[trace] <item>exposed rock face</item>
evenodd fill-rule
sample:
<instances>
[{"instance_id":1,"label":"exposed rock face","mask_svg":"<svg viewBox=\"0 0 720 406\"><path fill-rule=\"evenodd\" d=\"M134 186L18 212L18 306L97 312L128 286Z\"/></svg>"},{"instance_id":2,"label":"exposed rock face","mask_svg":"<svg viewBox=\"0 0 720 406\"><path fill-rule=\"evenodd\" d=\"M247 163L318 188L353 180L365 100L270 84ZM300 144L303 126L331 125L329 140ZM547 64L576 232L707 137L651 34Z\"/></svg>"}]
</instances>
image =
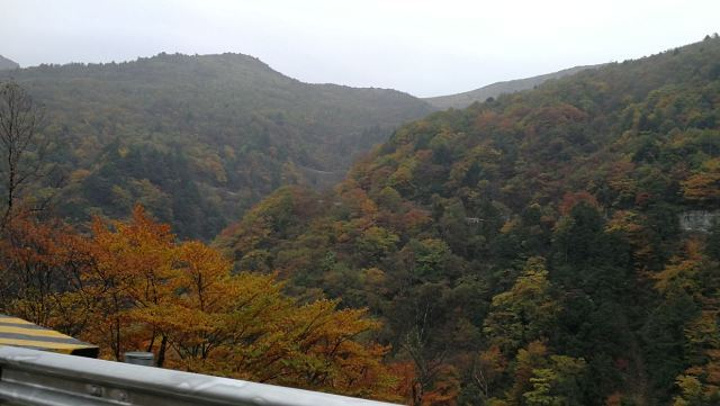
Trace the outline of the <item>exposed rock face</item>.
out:
<instances>
[{"instance_id":1,"label":"exposed rock face","mask_svg":"<svg viewBox=\"0 0 720 406\"><path fill-rule=\"evenodd\" d=\"M21 66L15 62L11 60L0 55L0 70L14 70L19 68Z\"/></svg>"},{"instance_id":2,"label":"exposed rock face","mask_svg":"<svg viewBox=\"0 0 720 406\"><path fill-rule=\"evenodd\" d=\"M682 231L701 232L708 232L713 225L717 222L720 222L720 210L708 211L710 210L692 210L683 212L679 216L680 224Z\"/></svg>"}]
</instances>

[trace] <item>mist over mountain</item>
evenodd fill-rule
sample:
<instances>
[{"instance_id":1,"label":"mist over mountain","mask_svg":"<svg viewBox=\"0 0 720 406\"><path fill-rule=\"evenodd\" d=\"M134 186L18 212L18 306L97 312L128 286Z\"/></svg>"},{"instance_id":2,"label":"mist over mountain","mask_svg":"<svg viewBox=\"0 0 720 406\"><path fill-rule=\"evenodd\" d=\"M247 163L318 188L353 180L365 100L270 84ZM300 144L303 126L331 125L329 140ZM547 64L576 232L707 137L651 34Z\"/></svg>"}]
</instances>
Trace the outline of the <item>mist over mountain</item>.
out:
<instances>
[{"instance_id":1,"label":"mist over mountain","mask_svg":"<svg viewBox=\"0 0 720 406\"><path fill-rule=\"evenodd\" d=\"M0 70L13 70L17 69L21 66L20 65L13 61L1 55L0 56Z\"/></svg>"},{"instance_id":2,"label":"mist over mountain","mask_svg":"<svg viewBox=\"0 0 720 406\"><path fill-rule=\"evenodd\" d=\"M386 382L382 396L412 399L414 403L521 405L536 404L639 405L718 404L720 393L713 373L720 368L720 331L717 327L720 253L720 39L708 36L704 41L643 58L586 69L551 80L533 78L501 87L509 92L466 107L439 112L427 102L397 91L302 83L277 72L256 58L237 54L197 56L163 54L127 63L48 65L0 73L0 79L14 78L45 106L47 125L42 135L54 141L47 152L52 171L27 195L55 195L56 214L79 226L95 215L123 219L138 202L154 217L173 226L180 239L215 237L214 255L233 259L216 269L236 275L264 274L283 279L282 290L299 303L323 303L348 309L366 308L374 320L371 341L383 349L371 362L407 385ZM15 265L37 260L26 255L26 248L55 242L37 219L14 228L5 263ZM152 222L138 206L129 229L114 222L119 232L140 232L126 241L129 264L154 250L137 249L139 237L151 239L165 227ZM74 236L65 258L74 265ZM167 255L169 269L186 263ZM102 239L78 245L83 249L108 242ZM106 258L105 247L90 255ZM57 261L52 254L36 261ZM331 191L327 186L343 178Z\"/></svg>"},{"instance_id":3,"label":"mist over mountain","mask_svg":"<svg viewBox=\"0 0 720 406\"><path fill-rule=\"evenodd\" d=\"M427 103L407 94L392 90L368 88L363 89L329 84L307 84L280 74L258 59L240 54L195 56L161 54L124 63L47 65L17 70L0 79L12 78L28 90L46 109L46 136L61 140L51 157L58 163L58 176L70 181L61 189L60 210L69 218L84 222L91 213L121 218L138 200L162 220L173 223L181 235L208 238L260 198L283 184L329 185L341 178L357 154L386 139L395 127L408 120L420 118L433 110Z\"/></svg>"},{"instance_id":4,"label":"mist over mountain","mask_svg":"<svg viewBox=\"0 0 720 406\"><path fill-rule=\"evenodd\" d=\"M579 66L555 72L527 78L507 81L498 82L470 91L456 94L426 98L423 99L435 107L444 110L450 108L463 109L475 102L483 102L489 98L495 98L502 94L506 94L531 89L543 83L548 80L556 79L575 74L582 71L590 69L597 69L603 65L588 65L586 66Z\"/></svg>"},{"instance_id":5,"label":"mist over mountain","mask_svg":"<svg viewBox=\"0 0 720 406\"><path fill-rule=\"evenodd\" d=\"M9 0L0 12L0 177L0 404L46 399L126 405L152 398L185 403L371 404L421 406L720 406L720 49L719 0L572 2L566 1L305 1ZM142 352L137 379L106 385L103 371ZM203 384L169 393L163 376L189 371ZM78 356L96 356L68 379L45 380L46 372L75 366Z\"/></svg>"}]
</instances>

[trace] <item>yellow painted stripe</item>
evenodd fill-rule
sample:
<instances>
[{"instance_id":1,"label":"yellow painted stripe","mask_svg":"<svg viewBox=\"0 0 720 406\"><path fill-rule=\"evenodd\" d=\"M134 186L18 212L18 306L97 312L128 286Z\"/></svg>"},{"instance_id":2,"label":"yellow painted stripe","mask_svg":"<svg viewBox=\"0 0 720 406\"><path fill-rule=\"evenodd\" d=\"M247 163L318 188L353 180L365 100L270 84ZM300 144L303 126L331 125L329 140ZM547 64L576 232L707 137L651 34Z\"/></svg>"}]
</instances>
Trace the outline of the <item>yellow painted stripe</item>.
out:
<instances>
[{"instance_id":1,"label":"yellow painted stripe","mask_svg":"<svg viewBox=\"0 0 720 406\"><path fill-rule=\"evenodd\" d=\"M22 319L14 317L3 317L1 318L0 319L0 324L22 324L33 325L35 324Z\"/></svg>"},{"instance_id":2,"label":"yellow painted stripe","mask_svg":"<svg viewBox=\"0 0 720 406\"><path fill-rule=\"evenodd\" d=\"M34 329L10 326L4 326L0 325L0 336L4 333L8 333L21 334L33 336L44 337L65 338L69 339L73 337L71 337L63 334L54 330Z\"/></svg>"},{"instance_id":3,"label":"yellow painted stripe","mask_svg":"<svg viewBox=\"0 0 720 406\"><path fill-rule=\"evenodd\" d=\"M43 341L27 340L16 339L0 338L0 345L23 346L29 346L45 348L55 350L71 350L83 348L90 348L93 346L84 345L61 343Z\"/></svg>"}]
</instances>

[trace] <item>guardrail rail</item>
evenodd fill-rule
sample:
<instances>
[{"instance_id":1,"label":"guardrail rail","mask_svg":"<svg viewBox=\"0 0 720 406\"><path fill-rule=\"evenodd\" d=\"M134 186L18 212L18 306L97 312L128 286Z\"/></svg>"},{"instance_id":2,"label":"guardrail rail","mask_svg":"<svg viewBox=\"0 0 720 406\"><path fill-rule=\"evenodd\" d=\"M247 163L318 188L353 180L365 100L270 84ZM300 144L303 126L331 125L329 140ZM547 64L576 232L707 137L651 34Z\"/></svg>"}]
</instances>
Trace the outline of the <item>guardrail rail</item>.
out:
<instances>
[{"instance_id":1,"label":"guardrail rail","mask_svg":"<svg viewBox=\"0 0 720 406\"><path fill-rule=\"evenodd\" d=\"M0 404L6 405L51 406L98 406L103 405L126 406L205 406L226 405L243 406L247 405L280 406L392 406L386 403L250 382L158 368L58 354L16 347L0 346Z\"/></svg>"}]
</instances>

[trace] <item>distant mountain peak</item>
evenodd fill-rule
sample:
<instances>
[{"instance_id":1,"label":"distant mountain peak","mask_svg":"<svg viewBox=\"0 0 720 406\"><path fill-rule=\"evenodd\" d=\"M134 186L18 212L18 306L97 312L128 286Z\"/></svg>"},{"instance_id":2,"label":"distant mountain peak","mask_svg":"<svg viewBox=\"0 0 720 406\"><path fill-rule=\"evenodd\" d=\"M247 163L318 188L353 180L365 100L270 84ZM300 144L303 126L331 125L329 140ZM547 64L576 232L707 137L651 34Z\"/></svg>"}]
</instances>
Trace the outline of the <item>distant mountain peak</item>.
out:
<instances>
[{"instance_id":1,"label":"distant mountain peak","mask_svg":"<svg viewBox=\"0 0 720 406\"><path fill-rule=\"evenodd\" d=\"M87 170L80 190L63 189L83 203L88 211L63 204L58 210L76 219L89 218L91 207L99 207L104 215L121 217L125 209L120 200L106 199L114 190L133 201L150 196L158 203L143 204L164 221L172 221L181 237L210 238L233 218L281 185L299 184L328 189L346 172L354 158L369 151L374 144L387 140L398 125L425 116L433 111L430 105L420 99L392 90L362 89L336 85L303 83L274 70L257 58L241 54L190 55L162 53L125 62L42 65L14 71L0 71L0 80L12 77L21 85L32 89L34 97L44 105L47 121L68 127L65 146L79 159L73 161L71 170Z\"/></svg>"},{"instance_id":2,"label":"distant mountain peak","mask_svg":"<svg viewBox=\"0 0 720 406\"><path fill-rule=\"evenodd\" d=\"M0 70L12 70L20 68L19 64L1 55L0 56Z\"/></svg>"},{"instance_id":3,"label":"distant mountain peak","mask_svg":"<svg viewBox=\"0 0 720 406\"><path fill-rule=\"evenodd\" d=\"M556 79L575 74L588 69L596 69L604 65L594 65L578 66L551 73L521 79L498 82L473 90L456 94L427 98L423 99L438 109L443 109L454 108L458 109L465 108L475 102L482 102L489 98L494 98L502 94L506 94L531 89L551 79Z\"/></svg>"}]
</instances>

